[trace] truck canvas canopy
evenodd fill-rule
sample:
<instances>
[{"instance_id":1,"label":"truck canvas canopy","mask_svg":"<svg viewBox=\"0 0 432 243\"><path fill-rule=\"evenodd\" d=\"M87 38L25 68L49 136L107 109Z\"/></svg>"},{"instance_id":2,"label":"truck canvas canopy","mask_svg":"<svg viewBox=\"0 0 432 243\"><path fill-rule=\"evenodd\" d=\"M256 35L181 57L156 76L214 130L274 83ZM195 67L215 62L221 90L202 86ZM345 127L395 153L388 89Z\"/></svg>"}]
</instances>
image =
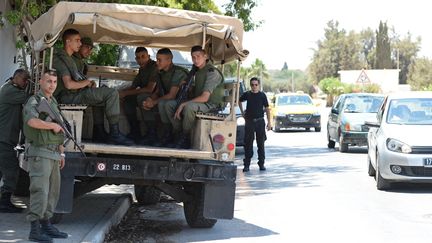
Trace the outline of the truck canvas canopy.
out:
<instances>
[{"instance_id":1,"label":"truck canvas canopy","mask_svg":"<svg viewBox=\"0 0 432 243\"><path fill-rule=\"evenodd\" d=\"M125 4L71 2L59 2L48 11L31 24L30 29L31 36L30 41L34 51L41 51L54 45L64 29L73 28L78 30L82 36L91 36L94 42L108 44L114 44L140 46L159 48L165 47L188 52L193 45L201 45L207 48L210 59L216 64L229 62L235 60L243 60L248 56L248 51L243 49L242 45L243 31L243 23L236 18L214 14L150 6Z\"/></svg>"}]
</instances>

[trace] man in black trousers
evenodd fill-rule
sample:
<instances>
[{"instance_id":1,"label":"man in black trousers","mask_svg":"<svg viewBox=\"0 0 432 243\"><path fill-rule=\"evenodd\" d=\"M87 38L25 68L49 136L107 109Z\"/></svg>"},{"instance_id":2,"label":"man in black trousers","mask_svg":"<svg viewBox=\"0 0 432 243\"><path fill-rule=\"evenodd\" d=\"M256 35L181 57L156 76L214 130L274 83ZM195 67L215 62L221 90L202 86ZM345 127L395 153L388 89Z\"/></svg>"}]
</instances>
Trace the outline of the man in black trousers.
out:
<instances>
[{"instance_id":1,"label":"man in black trousers","mask_svg":"<svg viewBox=\"0 0 432 243\"><path fill-rule=\"evenodd\" d=\"M265 161L265 152L264 143L266 139L266 127L264 117L264 108L267 115L267 130L271 129L270 111L268 101L265 93L260 91L260 80L254 76L250 81L251 90L245 93L240 97L239 102L247 101L246 111L244 112L241 104L240 107L242 114L245 119L245 129L244 146L245 154L243 171L248 173L251 159L253 156L253 142L256 134L256 139L258 150L258 163L260 171L266 170L264 165Z\"/></svg>"}]
</instances>

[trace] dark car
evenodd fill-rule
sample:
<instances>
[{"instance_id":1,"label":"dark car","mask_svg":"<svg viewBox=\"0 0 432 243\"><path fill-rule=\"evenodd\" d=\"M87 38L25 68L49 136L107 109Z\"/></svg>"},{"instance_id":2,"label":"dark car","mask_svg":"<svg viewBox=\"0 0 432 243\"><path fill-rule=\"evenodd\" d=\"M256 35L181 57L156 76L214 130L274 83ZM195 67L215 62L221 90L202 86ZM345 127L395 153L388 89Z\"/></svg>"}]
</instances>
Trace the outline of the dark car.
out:
<instances>
[{"instance_id":1,"label":"dark car","mask_svg":"<svg viewBox=\"0 0 432 243\"><path fill-rule=\"evenodd\" d=\"M365 121L371 121L376 120L376 114L384 99L384 95L367 93L352 93L350 94L344 94L339 97L331 109L327 125L328 148L334 148L337 141L339 144L339 150L342 152L347 152L349 146L363 146L367 145L367 141L368 127L364 125Z\"/></svg>"}]
</instances>

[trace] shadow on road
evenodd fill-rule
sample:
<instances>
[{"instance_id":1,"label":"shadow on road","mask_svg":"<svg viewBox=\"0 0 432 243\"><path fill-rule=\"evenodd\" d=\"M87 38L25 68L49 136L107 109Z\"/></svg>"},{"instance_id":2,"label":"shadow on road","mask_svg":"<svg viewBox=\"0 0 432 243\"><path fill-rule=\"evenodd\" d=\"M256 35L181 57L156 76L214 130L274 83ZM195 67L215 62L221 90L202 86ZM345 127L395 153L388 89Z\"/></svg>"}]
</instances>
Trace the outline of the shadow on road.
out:
<instances>
[{"instance_id":1,"label":"shadow on road","mask_svg":"<svg viewBox=\"0 0 432 243\"><path fill-rule=\"evenodd\" d=\"M326 162L326 157L330 157L334 150L326 148L296 147L268 146L265 153L270 155L266 157L266 161L271 161L271 163L267 163L267 170L262 172L258 170L258 166L253 161L251 164L251 171L246 173L242 173L242 160L243 156L238 156L237 161L239 165L236 193L237 198L254 195L260 195L272 193L275 190L281 190L288 187L310 187L319 186L318 178L324 173L339 173L358 170L356 167L348 166L342 160L340 165L330 165ZM291 158L301 158L302 162L293 164Z\"/></svg>"}]
</instances>

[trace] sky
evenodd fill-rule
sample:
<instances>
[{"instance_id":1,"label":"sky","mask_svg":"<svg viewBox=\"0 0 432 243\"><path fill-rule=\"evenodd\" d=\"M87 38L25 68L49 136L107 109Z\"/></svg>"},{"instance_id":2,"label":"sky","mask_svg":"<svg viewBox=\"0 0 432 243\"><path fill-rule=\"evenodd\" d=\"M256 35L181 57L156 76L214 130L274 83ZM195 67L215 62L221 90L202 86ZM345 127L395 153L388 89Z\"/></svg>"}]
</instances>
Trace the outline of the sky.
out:
<instances>
[{"instance_id":1,"label":"sky","mask_svg":"<svg viewBox=\"0 0 432 243\"><path fill-rule=\"evenodd\" d=\"M352 30L358 32L369 27L374 31L378 28L380 20L386 21L389 28L394 27L398 35L405 36L409 32L414 38L418 36L422 38L422 44L419 56L432 57L432 12L428 1L412 0L408 1L394 0L364 0L360 1L340 0L297 0L293 1L285 0L258 0L258 5L253 11L253 19L265 21L260 28L244 34L243 47L251 52L244 63L247 67L257 58L261 59L268 69L281 69L286 61L289 69L296 69L305 70L310 62L313 54L312 49L317 47L316 42L324 37L324 29L330 20L335 20L339 22L339 27L348 31ZM220 6L228 1L225 0L214 1Z\"/></svg>"}]
</instances>

